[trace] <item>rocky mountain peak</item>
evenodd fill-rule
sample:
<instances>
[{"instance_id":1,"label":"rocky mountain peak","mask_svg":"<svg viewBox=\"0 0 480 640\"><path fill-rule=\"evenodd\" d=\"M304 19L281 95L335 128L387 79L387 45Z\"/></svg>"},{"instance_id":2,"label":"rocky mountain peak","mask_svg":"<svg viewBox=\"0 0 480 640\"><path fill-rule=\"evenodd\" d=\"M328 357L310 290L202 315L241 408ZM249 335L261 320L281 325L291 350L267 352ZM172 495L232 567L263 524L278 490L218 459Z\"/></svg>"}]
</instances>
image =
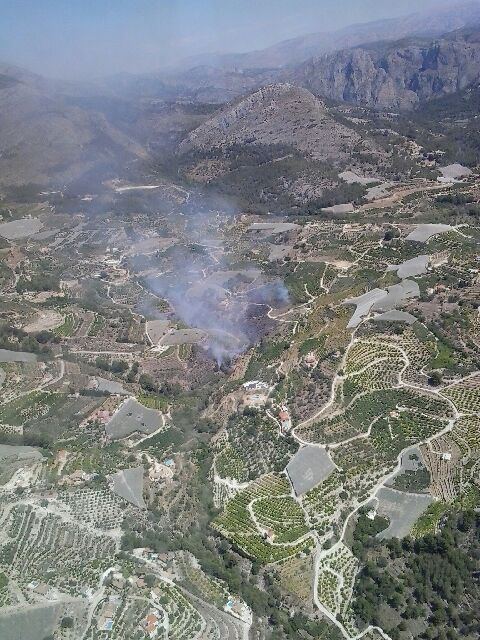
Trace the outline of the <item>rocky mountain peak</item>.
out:
<instances>
[{"instance_id":1,"label":"rocky mountain peak","mask_svg":"<svg viewBox=\"0 0 480 640\"><path fill-rule=\"evenodd\" d=\"M286 83L267 85L229 105L189 134L180 146L181 153L194 149L225 148L238 144L285 144L307 153L318 159L335 158L345 155L349 146L359 140L358 134L344 125L336 121L322 101L305 88Z\"/></svg>"}]
</instances>

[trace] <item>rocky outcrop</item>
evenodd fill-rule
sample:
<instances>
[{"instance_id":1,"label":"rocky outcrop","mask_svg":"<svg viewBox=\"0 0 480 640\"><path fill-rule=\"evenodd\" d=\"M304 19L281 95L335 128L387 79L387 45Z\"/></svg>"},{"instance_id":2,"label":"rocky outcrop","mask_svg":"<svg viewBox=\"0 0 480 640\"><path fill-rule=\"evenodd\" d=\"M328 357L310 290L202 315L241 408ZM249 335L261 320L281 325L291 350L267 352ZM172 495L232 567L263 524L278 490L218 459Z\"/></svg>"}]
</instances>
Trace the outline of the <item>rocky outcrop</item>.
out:
<instances>
[{"instance_id":1,"label":"rocky outcrop","mask_svg":"<svg viewBox=\"0 0 480 640\"><path fill-rule=\"evenodd\" d=\"M469 33L459 32L450 37L427 43L418 42L400 43L393 45L380 44L372 47L360 47L346 50L314 59L297 68L291 75L291 79L306 87L317 95L373 108L410 109L422 102L447 95L464 89L480 77L480 32L474 31Z\"/></svg>"}]
</instances>

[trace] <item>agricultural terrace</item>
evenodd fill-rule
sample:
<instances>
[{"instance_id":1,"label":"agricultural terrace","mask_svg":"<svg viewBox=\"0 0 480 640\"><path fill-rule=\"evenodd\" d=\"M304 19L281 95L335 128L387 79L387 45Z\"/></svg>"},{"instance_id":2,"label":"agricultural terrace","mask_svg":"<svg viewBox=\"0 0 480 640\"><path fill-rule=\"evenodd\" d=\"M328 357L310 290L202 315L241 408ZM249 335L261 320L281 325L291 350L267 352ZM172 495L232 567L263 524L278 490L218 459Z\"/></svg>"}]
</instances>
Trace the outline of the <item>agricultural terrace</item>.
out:
<instances>
[{"instance_id":1,"label":"agricultural terrace","mask_svg":"<svg viewBox=\"0 0 480 640\"><path fill-rule=\"evenodd\" d=\"M281 436L277 424L266 415L253 411L241 416L235 414L229 419L226 430L229 443L225 446L222 442L222 450L217 456L215 462L216 471L220 477L233 479L242 482L255 479L267 473L282 471L292 456L298 450L298 445L293 439Z\"/></svg>"},{"instance_id":2,"label":"agricultural terrace","mask_svg":"<svg viewBox=\"0 0 480 640\"><path fill-rule=\"evenodd\" d=\"M304 441L330 443L339 442L368 432L374 421L396 410L404 410L416 407L420 409L426 404L428 414L449 417L448 404L429 392L427 402L427 377L422 371L435 354L435 341L431 335L419 337L419 332L410 327L400 335L353 338L344 357L344 368L335 379L331 400L320 413L324 417L317 421L307 421L297 426L296 433ZM438 411L440 403L446 404L445 409ZM424 386L426 391L422 392L419 386Z\"/></svg>"},{"instance_id":3,"label":"agricultural terrace","mask_svg":"<svg viewBox=\"0 0 480 640\"><path fill-rule=\"evenodd\" d=\"M299 606L305 611L314 613L313 592L313 574L314 556L312 554L304 557L292 557L275 566L275 572L278 577L280 583L288 594L294 606Z\"/></svg>"},{"instance_id":4,"label":"agricultural terrace","mask_svg":"<svg viewBox=\"0 0 480 640\"><path fill-rule=\"evenodd\" d=\"M290 486L285 476L269 474L251 483L246 488L241 490L228 501L222 514L214 521L213 526L240 548L247 555L264 563L275 563L308 549L313 543L298 505L291 496ZM281 520L281 509L286 509L283 515L295 529L289 533Z\"/></svg>"},{"instance_id":5,"label":"agricultural terrace","mask_svg":"<svg viewBox=\"0 0 480 640\"><path fill-rule=\"evenodd\" d=\"M168 636L169 640L202 640L206 625L206 621L199 612L183 594L180 589L170 584L160 581L155 590L157 596L155 600L166 614L168 627Z\"/></svg>"},{"instance_id":6,"label":"agricultural terrace","mask_svg":"<svg viewBox=\"0 0 480 640\"><path fill-rule=\"evenodd\" d=\"M468 415L461 418L456 422L452 433L452 437L454 441L459 448L462 455L463 470L462 471L462 489L469 485L475 478L476 473L478 478L478 464L480 457L480 416L477 415L473 416Z\"/></svg>"},{"instance_id":7,"label":"agricultural terrace","mask_svg":"<svg viewBox=\"0 0 480 640\"><path fill-rule=\"evenodd\" d=\"M351 636L357 635L358 631L355 626L351 606L355 576L358 570L358 561L348 548L341 543L321 557L318 563L317 572L317 595L320 606L332 617L336 618L344 627Z\"/></svg>"},{"instance_id":8,"label":"agricultural terrace","mask_svg":"<svg viewBox=\"0 0 480 640\"><path fill-rule=\"evenodd\" d=\"M252 612L242 599L236 595L232 595L223 581L207 574L202 570L195 556L187 552L178 552L175 556L175 566L179 579L179 583L198 599L193 599L192 603L205 620L206 626L203 632L202 640L216 640L220 638L227 640L239 640L245 636L246 625L251 623ZM241 619L234 617L229 606L235 604L235 615L240 615ZM208 603L208 608L202 603Z\"/></svg>"},{"instance_id":9,"label":"agricultural terrace","mask_svg":"<svg viewBox=\"0 0 480 640\"><path fill-rule=\"evenodd\" d=\"M229 592L225 583L219 579L208 575L202 570L198 562L194 556L186 551L176 553L175 560L175 564L178 572L188 587L192 588L193 593L212 603L219 608L223 608L229 597Z\"/></svg>"},{"instance_id":10,"label":"agricultural terrace","mask_svg":"<svg viewBox=\"0 0 480 640\"><path fill-rule=\"evenodd\" d=\"M91 623L84 636L85 640L120 640L128 638L144 637L143 632L141 636L138 635L139 626L152 609L152 604L149 599L139 594L134 595L128 587L120 593L114 592L108 593L108 598L94 600L96 606L91 619ZM105 589L101 589L106 597Z\"/></svg>"},{"instance_id":11,"label":"agricultural terrace","mask_svg":"<svg viewBox=\"0 0 480 640\"><path fill-rule=\"evenodd\" d=\"M62 507L64 507L73 519L91 526L96 529L103 530L115 529L120 527L125 513L125 502L109 490L105 489L95 490L89 487L85 487L72 491L63 491L58 494L58 501Z\"/></svg>"},{"instance_id":12,"label":"agricultural terrace","mask_svg":"<svg viewBox=\"0 0 480 640\"><path fill-rule=\"evenodd\" d=\"M61 337L68 338L74 336L78 330L81 324L81 320L76 313L71 312L66 315L62 324L54 329L55 334Z\"/></svg>"},{"instance_id":13,"label":"agricultural terrace","mask_svg":"<svg viewBox=\"0 0 480 640\"><path fill-rule=\"evenodd\" d=\"M430 491L432 495L446 503L457 503L467 500L466 496L471 490L475 491L478 477L478 466L480 458L480 416L467 414L455 421L452 431L433 440L427 445L421 447L422 455L431 477Z\"/></svg>"},{"instance_id":14,"label":"agricultural terrace","mask_svg":"<svg viewBox=\"0 0 480 640\"><path fill-rule=\"evenodd\" d=\"M292 496L260 498L251 503L251 511L258 527L264 530L272 541L277 544L288 543L292 543L306 535L309 531L306 522L304 513L298 502Z\"/></svg>"},{"instance_id":15,"label":"agricultural terrace","mask_svg":"<svg viewBox=\"0 0 480 640\"><path fill-rule=\"evenodd\" d=\"M345 475L338 471L335 471L325 480L302 497L302 504L308 516L309 521L311 525L320 537L326 539L331 535L332 525L335 526L335 520L340 519L340 514L338 510L341 503L340 494L345 499L346 496L344 490Z\"/></svg>"},{"instance_id":16,"label":"agricultural terrace","mask_svg":"<svg viewBox=\"0 0 480 640\"><path fill-rule=\"evenodd\" d=\"M378 453L389 459L394 458L403 447L431 436L442 429L441 423L452 417L452 410L448 402L442 397L409 387L398 387L359 393L344 407L338 408L336 412L315 423L297 428L295 433L304 440L314 443L327 443L337 449L351 441L364 440L367 446L376 444Z\"/></svg>"},{"instance_id":17,"label":"agricultural terrace","mask_svg":"<svg viewBox=\"0 0 480 640\"><path fill-rule=\"evenodd\" d=\"M15 579L21 587L34 580L41 581L74 595L86 587L97 587L99 573L106 569L116 551L116 545L112 539L104 535L94 533L76 523L70 523L59 517L24 504L17 504L9 512L5 526L5 531L0 548L0 568L6 575Z\"/></svg>"},{"instance_id":18,"label":"agricultural terrace","mask_svg":"<svg viewBox=\"0 0 480 640\"><path fill-rule=\"evenodd\" d=\"M446 388L442 393L446 396L451 399L459 412L471 414L480 412L480 374L476 374Z\"/></svg>"},{"instance_id":19,"label":"agricultural terrace","mask_svg":"<svg viewBox=\"0 0 480 640\"><path fill-rule=\"evenodd\" d=\"M258 452L258 445L249 450L249 459L244 454L249 437L252 443L262 427L260 419L248 416L232 420L227 430L228 441L216 458L216 471L219 476L237 482L226 488L220 503L224 505L224 512L215 523L217 529L237 544L246 554L266 562L278 562L285 552L281 546L295 543L310 531L321 544L340 537L349 513L366 503L387 478L396 472L400 453L412 446L430 439L451 426L455 411L449 399L428 387L428 380L423 370L437 354L435 338L420 326L406 328L401 334L377 334L352 339L345 353L343 367L333 384L332 397L315 420L304 421L294 429L294 436L304 442L327 444L327 450L317 449L329 462L328 473L300 492L301 498L296 502L289 490L279 486L280 480L266 482L265 476L245 487L238 484L253 479L247 471L248 459L255 460L265 455ZM411 511L415 519L429 505L427 501ZM273 470L265 466L255 470L259 474ZM299 451L289 464L293 462L308 447ZM325 579L335 580L330 573ZM238 444L234 447L232 442L236 437Z\"/></svg>"},{"instance_id":20,"label":"agricultural terrace","mask_svg":"<svg viewBox=\"0 0 480 640\"><path fill-rule=\"evenodd\" d=\"M237 450L230 445L228 443L220 453L218 453L215 459L215 468L217 473L220 478L234 480L240 482L240 483L248 481L248 471L244 462L243 458Z\"/></svg>"},{"instance_id":21,"label":"agricultural terrace","mask_svg":"<svg viewBox=\"0 0 480 640\"><path fill-rule=\"evenodd\" d=\"M35 391L19 397L12 401L0 406L0 423L10 425L21 426L28 422L45 418L58 411L67 401L67 395L43 391Z\"/></svg>"}]
</instances>

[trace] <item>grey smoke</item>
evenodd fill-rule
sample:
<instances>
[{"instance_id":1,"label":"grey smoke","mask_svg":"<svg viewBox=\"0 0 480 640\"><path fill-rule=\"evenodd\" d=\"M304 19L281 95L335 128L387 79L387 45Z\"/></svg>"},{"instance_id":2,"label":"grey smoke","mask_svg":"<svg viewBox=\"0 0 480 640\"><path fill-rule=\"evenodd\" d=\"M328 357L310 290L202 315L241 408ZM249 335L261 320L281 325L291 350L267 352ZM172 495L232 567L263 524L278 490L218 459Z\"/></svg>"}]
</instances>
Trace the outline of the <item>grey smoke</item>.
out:
<instances>
[{"instance_id":1,"label":"grey smoke","mask_svg":"<svg viewBox=\"0 0 480 640\"><path fill-rule=\"evenodd\" d=\"M201 329L208 333L207 346L212 355L219 364L226 362L242 352L260 336L261 332L257 318L248 312L251 304L274 305L285 304L288 299L288 293L281 281L266 282L262 275L252 274L256 284L252 289L252 283L240 283L238 290L231 291L223 285L216 284L204 278L202 272L194 269L192 264L186 264L165 276L147 278L148 287L158 295L166 299L174 309L176 315L188 326Z\"/></svg>"},{"instance_id":2,"label":"grey smoke","mask_svg":"<svg viewBox=\"0 0 480 640\"><path fill-rule=\"evenodd\" d=\"M207 348L219 364L223 364L244 351L265 332L268 306L284 306L288 301L288 291L280 279L269 281L256 265L245 265L240 269L231 269L222 255L213 260L206 249L199 250L194 247L211 247L222 248L225 243L225 233L217 215L203 215L189 219L188 237L193 238L197 244L192 247L177 246L169 255L169 272L149 276L145 280L147 287L157 295L167 300L178 318L189 327L201 329L208 333Z\"/></svg>"}]
</instances>

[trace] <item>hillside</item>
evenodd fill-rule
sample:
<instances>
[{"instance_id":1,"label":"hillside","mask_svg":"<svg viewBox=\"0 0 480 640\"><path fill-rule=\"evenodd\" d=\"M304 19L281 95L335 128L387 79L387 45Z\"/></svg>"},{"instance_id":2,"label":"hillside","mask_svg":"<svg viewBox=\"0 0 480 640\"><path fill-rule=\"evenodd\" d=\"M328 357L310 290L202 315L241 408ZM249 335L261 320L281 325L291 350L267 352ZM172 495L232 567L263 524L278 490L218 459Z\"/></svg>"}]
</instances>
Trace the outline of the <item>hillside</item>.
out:
<instances>
[{"instance_id":1,"label":"hillside","mask_svg":"<svg viewBox=\"0 0 480 640\"><path fill-rule=\"evenodd\" d=\"M193 149L204 150L215 148L226 148L237 144L262 145L282 144L289 145L302 152L309 154L317 160L338 160L346 158L352 146L360 142L360 136L353 130L335 120L329 112L324 103L305 89L287 84L276 84L265 87L230 105L198 127L180 145L180 153Z\"/></svg>"},{"instance_id":2,"label":"hillside","mask_svg":"<svg viewBox=\"0 0 480 640\"><path fill-rule=\"evenodd\" d=\"M344 117L338 110L332 109L304 88L284 83L269 85L235 101L217 112L188 134L180 144L174 157L160 163L154 168L162 174L168 173L172 180L180 176L189 183L201 184L216 193L233 199L238 206L257 211L297 212L312 203L315 209L356 201L364 195L366 188L359 183L347 183L338 176L345 169L370 173L370 182L381 181L383 172L392 170L392 160L383 141L374 141L365 128Z\"/></svg>"},{"instance_id":3,"label":"hillside","mask_svg":"<svg viewBox=\"0 0 480 640\"><path fill-rule=\"evenodd\" d=\"M90 171L107 172L129 159L145 157L143 148L108 122L104 115L72 106L62 93L64 87L14 67L2 66L0 70L0 180L2 184L20 184L29 183L46 184L53 181L58 185L78 178Z\"/></svg>"}]
</instances>

